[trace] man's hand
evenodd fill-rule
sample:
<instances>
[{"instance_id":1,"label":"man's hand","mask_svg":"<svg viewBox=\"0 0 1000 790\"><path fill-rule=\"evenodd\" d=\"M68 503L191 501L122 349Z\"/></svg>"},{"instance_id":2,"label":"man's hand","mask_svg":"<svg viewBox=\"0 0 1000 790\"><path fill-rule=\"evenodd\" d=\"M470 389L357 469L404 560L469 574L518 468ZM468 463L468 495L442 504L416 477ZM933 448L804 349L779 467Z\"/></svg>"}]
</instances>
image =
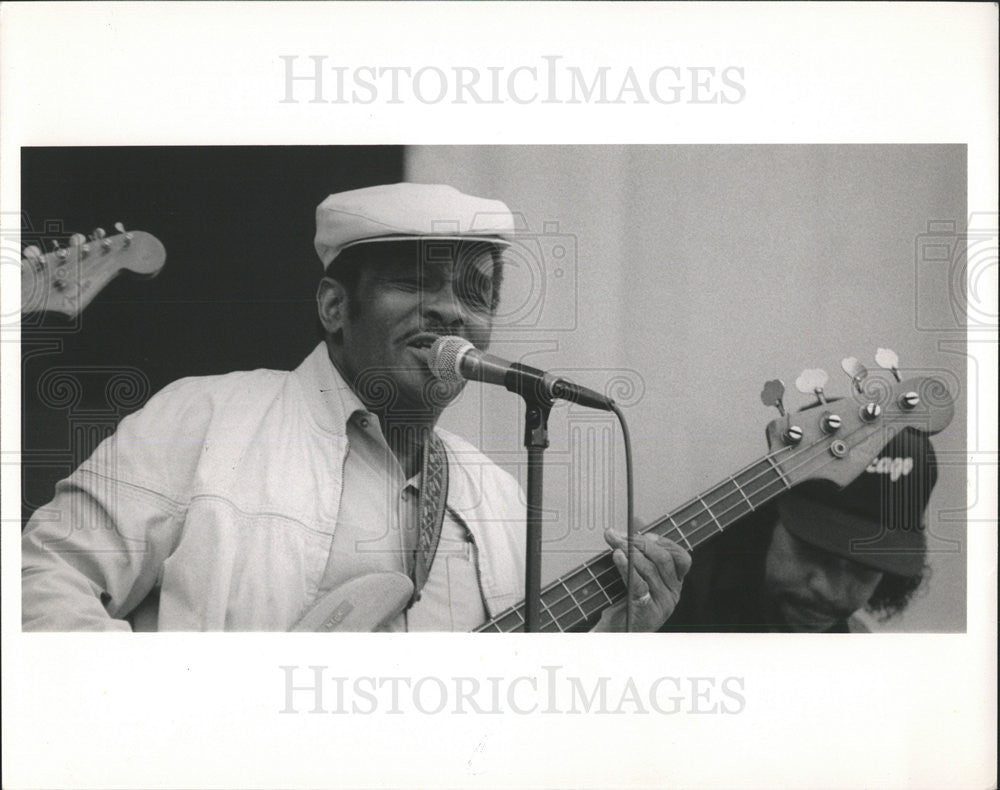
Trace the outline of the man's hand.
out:
<instances>
[{"instance_id":1,"label":"man's hand","mask_svg":"<svg viewBox=\"0 0 1000 790\"><path fill-rule=\"evenodd\" d=\"M632 631L656 631L672 613L680 597L683 579L692 565L691 555L678 544L666 538L648 534L634 536L632 587ZM604 611L593 631L625 631L627 600L618 603ZM612 558L623 579L627 581L627 559L628 545L626 537L608 529L603 536L613 550Z\"/></svg>"}]
</instances>

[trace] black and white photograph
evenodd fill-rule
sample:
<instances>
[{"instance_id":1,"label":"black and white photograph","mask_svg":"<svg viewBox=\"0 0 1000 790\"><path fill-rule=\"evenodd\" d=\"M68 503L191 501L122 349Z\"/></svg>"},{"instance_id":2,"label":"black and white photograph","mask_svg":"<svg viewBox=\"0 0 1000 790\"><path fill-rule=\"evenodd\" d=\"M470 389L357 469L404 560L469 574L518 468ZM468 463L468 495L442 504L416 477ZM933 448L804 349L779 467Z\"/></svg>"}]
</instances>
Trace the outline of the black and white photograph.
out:
<instances>
[{"instance_id":1,"label":"black and white photograph","mask_svg":"<svg viewBox=\"0 0 1000 790\"><path fill-rule=\"evenodd\" d=\"M575 630L626 625L625 473L612 402L631 418L639 521L630 615L641 630L745 631L965 630L964 491L964 316L955 313L939 251L959 266L958 240L967 236L964 146L482 146L22 149L22 213L30 232L39 232L22 295L23 481L31 514L22 547L25 630L266 630L327 626L352 630ZM521 411L544 410L547 436L539 451L544 503L537 554L547 586L535 623L527 623L527 455ZM506 365L523 365L592 390L603 400L581 402L524 384L508 391ZM457 469L441 473L439 503L425 502L429 452L421 431L445 419L456 428L441 451ZM56 234L116 211L115 202L134 213L123 233ZM102 289L98 266L124 271ZM53 220L69 194L82 203ZM107 444L99 444L125 415L133 415ZM336 427L310 410L337 413ZM443 308L433 297L449 281Z\"/></svg>"},{"instance_id":2,"label":"black and white photograph","mask_svg":"<svg viewBox=\"0 0 1000 790\"><path fill-rule=\"evenodd\" d=\"M56 7L5 15L3 191L3 467L4 685L8 787L683 786L979 787L995 776L997 210L995 113L970 128L944 114L940 132L850 131L850 119L878 122L838 93L846 120L824 116L789 65L747 60L743 45L652 50L653 28L678 37L707 23L675 4L652 4L651 29L643 32L635 5L579 4L581 36L608 26L634 37L601 48L606 60L537 33L477 55L465 40L447 58L434 48L435 23L511 32L513 9L569 24L568 5L380 4L260 4L231 5L262 17L223 36L233 62L254 64L223 91L222 55L164 65L154 56L209 45L207 27L184 23L183 8L206 26L223 18L212 4L66 4L70 16L107 44L105 76L143 48L127 37L155 20L160 30L127 83L147 72L167 82L143 95L98 82L80 129L42 128L26 115L44 102L18 68L34 58L9 30L33 31ZM898 34L900 59L943 17L965 32L996 25L995 9L935 4L903 14L914 35ZM797 30L836 19L820 50L859 46L866 28L825 5L788 23ZM769 3L709 15L735 37L734 14L796 58L817 57L780 38ZM960 68L996 87L996 52L985 48ZM53 95L71 97L84 79L66 71ZM351 30L351 45L323 45L320 31ZM363 44L377 30L403 54ZM519 123L552 112L551 129ZM964 751L934 758L929 743ZM775 743L795 755L775 766Z\"/></svg>"}]
</instances>

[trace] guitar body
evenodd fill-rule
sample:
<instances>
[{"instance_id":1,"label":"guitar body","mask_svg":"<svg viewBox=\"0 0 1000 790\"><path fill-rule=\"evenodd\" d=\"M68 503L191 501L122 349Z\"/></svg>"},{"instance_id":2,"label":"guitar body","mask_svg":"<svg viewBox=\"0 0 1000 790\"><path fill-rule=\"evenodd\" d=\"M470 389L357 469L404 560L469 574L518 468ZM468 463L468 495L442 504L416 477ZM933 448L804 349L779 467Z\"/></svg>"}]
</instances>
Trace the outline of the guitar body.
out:
<instances>
[{"instance_id":1,"label":"guitar body","mask_svg":"<svg viewBox=\"0 0 1000 790\"><path fill-rule=\"evenodd\" d=\"M367 632L380 630L404 609L413 592L413 585L409 577L401 573L391 572L379 572L355 577L321 596L317 602L291 630L295 632Z\"/></svg>"},{"instance_id":2,"label":"guitar body","mask_svg":"<svg viewBox=\"0 0 1000 790\"><path fill-rule=\"evenodd\" d=\"M381 630L407 606L413 591L412 581L405 574L393 572L377 572L356 577L323 594L313 606L290 630L294 632L369 632ZM130 614L127 619L134 632L154 632L158 630L159 588L155 588Z\"/></svg>"}]
</instances>

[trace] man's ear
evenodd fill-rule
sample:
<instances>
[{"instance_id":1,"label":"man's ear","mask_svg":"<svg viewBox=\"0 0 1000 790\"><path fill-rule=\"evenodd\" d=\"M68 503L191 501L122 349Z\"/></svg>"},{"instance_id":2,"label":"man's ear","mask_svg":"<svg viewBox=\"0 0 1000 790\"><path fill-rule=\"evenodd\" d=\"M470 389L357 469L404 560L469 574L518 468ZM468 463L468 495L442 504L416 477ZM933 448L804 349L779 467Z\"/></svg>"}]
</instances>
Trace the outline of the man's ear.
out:
<instances>
[{"instance_id":1,"label":"man's ear","mask_svg":"<svg viewBox=\"0 0 1000 790\"><path fill-rule=\"evenodd\" d=\"M343 285L337 280L328 276L322 279L319 284L316 297L319 321L328 335L337 333L342 329L346 319L347 303L347 294Z\"/></svg>"}]
</instances>

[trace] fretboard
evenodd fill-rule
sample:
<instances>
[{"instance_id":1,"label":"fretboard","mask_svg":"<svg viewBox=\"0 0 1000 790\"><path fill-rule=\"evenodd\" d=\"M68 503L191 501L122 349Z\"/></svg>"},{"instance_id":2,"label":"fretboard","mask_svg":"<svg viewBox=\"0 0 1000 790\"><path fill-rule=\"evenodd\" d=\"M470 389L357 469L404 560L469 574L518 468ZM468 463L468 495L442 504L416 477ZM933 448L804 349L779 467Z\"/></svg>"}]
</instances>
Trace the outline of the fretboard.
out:
<instances>
[{"instance_id":1,"label":"fretboard","mask_svg":"<svg viewBox=\"0 0 1000 790\"><path fill-rule=\"evenodd\" d=\"M791 487L772 455L770 454L731 476L645 528L643 532L667 537L684 547L691 550ZM626 594L625 584L615 566L610 551L606 551L544 588L541 593L541 615L540 630L544 632L561 632L578 630L593 623L605 608L623 599ZM524 603L503 612L476 630L480 632L522 632L525 624Z\"/></svg>"}]
</instances>

